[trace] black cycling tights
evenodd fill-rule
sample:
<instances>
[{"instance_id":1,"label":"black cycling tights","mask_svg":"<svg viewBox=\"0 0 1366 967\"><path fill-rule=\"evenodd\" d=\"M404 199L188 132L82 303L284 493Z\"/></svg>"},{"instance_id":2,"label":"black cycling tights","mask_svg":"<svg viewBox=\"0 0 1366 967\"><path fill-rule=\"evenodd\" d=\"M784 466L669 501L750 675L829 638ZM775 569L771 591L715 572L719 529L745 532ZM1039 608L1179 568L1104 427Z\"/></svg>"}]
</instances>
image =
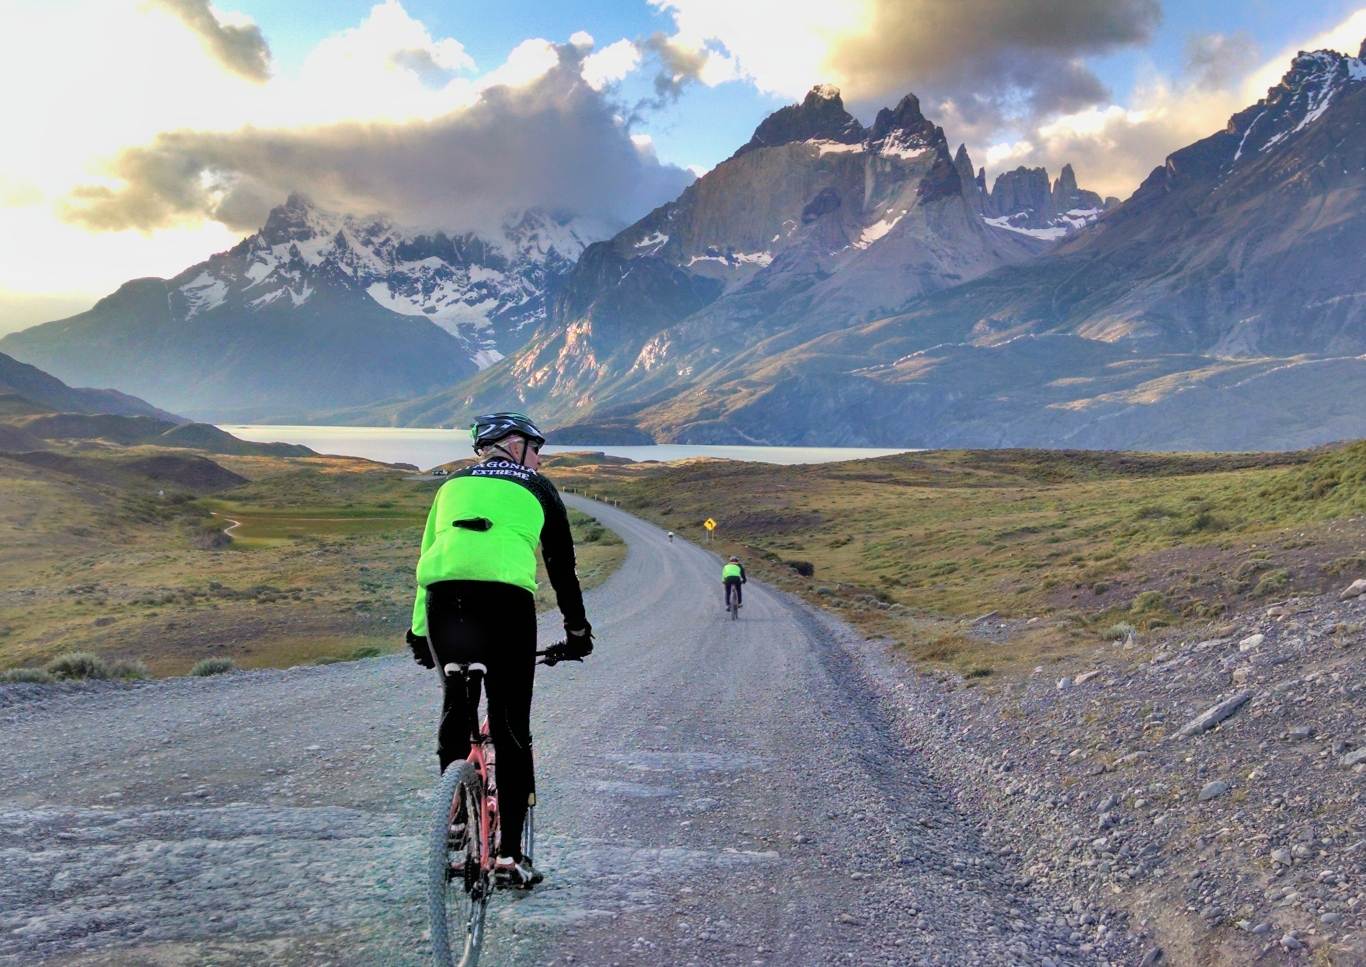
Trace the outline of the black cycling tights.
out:
<instances>
[{"instance_id":1,"label":"black cycling tights","mask_svg":"<svg viewBox=\"0 0 1366 967\"><path fill-rule=\"evenodd\" d=\"M742 604L742 582L740 578L736 577L724 578L723 583L725 591L725 604L729 608L732 593L732 589L737 604Z\"/></svg>"},{"instance_id":2,"label":"black cycling tights","mask_svg":"<svg viewBox=\"0 0 1366 967\"><path fill-rule=\"evenodd\" d=\"M428 634L438 657L438 671L448 662L482 662L489 668L485 680L490 729L495 747L503 855L519 857L522 832L529 797L534 788L530 717L536 657L536 616L534 596L520 587L492 582L446 581L428 586ZM469 749L467 697L462 679L445 679L444 703L438 737L438 753L442 770L467 756Z\"/></svg>"}]
</instances>

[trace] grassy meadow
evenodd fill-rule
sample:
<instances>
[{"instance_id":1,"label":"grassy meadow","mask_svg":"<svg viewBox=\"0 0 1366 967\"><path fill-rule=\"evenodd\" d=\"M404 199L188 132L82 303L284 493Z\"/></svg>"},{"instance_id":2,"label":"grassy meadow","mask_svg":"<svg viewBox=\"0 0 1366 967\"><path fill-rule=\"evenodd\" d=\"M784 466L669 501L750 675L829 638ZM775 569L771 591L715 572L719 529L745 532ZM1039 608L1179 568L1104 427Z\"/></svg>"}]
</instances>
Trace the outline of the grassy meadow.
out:
<instances>
[{"instance_id":1,"label":"grassy meadow","mask_svg":"<svg viewBox=\"0 0 1366 967\"><path fill-rule=\"evenodd\" d=\"M855 462L790 467L698 460L676 465L578 463L559 472L564 484L611 500L696 542L705 540L702 522L710 515L720 523L713 546L720 554L739 553L752 572L842 614L867 633L889 637L917 661L980 678L1085 656L1098 647L1140 646L1146 632L1172 624L1213 623L1237 608L1342 586L1366 574L1366 441L1343 447L1283 454L1143 454L1014 450L926 452Z\"/></svg>"},{"instance_id":2,"label":"grassy meadow","mask_svg":"<svg viewBox=\"0 0 1366 967\"><path fill-rule=\"evenodd\" d=\"M365 460L335 457L210 456L247 482L203 497L188 489L131 481L110 469L145 448L82 448L57 470L0 456L0 487L6 495L0 517L0 670L41 666L60 655L84 651L108 660L142 663L153 675L184 674L205 658L225 657L242 667L276 667L365 656L401 647L411 608L413 571L423 523L438 481ZM624 544L590 517L574 513L572 523L580 544L580 575L587 586L602 581L624 559ZM547 586L540 604L553 605Z\"/></svg>"}]
</instances>

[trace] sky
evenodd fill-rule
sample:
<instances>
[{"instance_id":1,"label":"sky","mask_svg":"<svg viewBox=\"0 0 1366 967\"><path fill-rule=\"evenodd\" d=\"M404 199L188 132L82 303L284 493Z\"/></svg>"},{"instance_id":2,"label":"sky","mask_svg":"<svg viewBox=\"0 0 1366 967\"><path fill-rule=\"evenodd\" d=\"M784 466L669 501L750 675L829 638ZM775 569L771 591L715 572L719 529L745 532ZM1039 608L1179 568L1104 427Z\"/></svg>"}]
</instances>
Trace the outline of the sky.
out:
<instances>
[{"instance_id":1,"label":"sky","mask_svg":"<svg viewBox=\"0 0 1366 967\"><path fill-rule=\"evenodd\" d=\"M1124 198L1170 152L1216 130L1278 80L1295 50L1328 47L1355 54L1366 34L1366 2L1357 0L798 0L186 0L0 0L0 114L7 148L0 155L0 333L81 311L131 277L171 276L250 233L290 191L301 190L320 205L357 214L381 212L419 228L494 231L508 212L536 205L622 226L666 201L745 142L761 119L818 83L834 83L861 121L913 91L926 114L993 176L1017 165L1074 166L1081 185Z\"/></svg>"}]
</instances>

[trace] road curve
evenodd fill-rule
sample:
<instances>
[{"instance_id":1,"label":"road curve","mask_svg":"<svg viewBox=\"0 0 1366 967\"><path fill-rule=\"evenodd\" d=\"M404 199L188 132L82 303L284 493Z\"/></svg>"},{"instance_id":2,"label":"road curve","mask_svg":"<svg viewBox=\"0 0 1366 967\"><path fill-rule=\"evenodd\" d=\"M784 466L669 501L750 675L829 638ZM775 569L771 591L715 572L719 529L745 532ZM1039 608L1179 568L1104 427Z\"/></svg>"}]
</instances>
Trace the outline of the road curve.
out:
<instances>
[{"instance_id":1,"label":"road curve","mask_svg":"<svg viewBox=\"0 0 1366 967\"><path fill-rule=\"evenodd\" d=\"M722 607L717 558L621 511L570 497L629 542L625 567L586 598L599 648L585 665L542 670L533 719L540 791L538 859L549 879L532 894L498 896L484 962L490 964L996 964L1108 962L1057 940L1053 899L1033 895L1006 859L989 851L902 747L825 620L755 581L748 584L741 621L731 622ZM335 665L48 693L0 709L0 964L424 964L422 834L435 766L433 734L439 687L433 676L400 656ZM558 635L550 615L541 625L544 641Z\"/></svg>"}]
</instances>

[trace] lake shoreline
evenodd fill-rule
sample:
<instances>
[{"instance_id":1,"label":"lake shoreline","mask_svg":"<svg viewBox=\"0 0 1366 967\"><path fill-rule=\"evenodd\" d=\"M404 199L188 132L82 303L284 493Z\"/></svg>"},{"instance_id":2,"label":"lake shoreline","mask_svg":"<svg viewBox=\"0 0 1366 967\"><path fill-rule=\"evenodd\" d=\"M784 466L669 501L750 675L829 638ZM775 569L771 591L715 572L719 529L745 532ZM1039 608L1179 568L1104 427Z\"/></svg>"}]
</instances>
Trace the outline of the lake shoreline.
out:
<instances>
[{"instance_id":1,"label":"lake shoreline","mask_svg":"<svg viewBox=\"0 0 1366 967\"><path fill-rule=\"evenodd\" d=\"M432 428L241 424L221 424L220 428L244 440L255 442L283 442L303 444L319 452L375 460L388 463L407 463L425 469L471 456L466 432L462 430ZM547 445L544 453L599 452L640 462L651 461L666 462L701 457L783 465L812 464L874 458L913 451L905 448L766 446L661 444L642 445Z\"/></svg>"}]
</instances>

